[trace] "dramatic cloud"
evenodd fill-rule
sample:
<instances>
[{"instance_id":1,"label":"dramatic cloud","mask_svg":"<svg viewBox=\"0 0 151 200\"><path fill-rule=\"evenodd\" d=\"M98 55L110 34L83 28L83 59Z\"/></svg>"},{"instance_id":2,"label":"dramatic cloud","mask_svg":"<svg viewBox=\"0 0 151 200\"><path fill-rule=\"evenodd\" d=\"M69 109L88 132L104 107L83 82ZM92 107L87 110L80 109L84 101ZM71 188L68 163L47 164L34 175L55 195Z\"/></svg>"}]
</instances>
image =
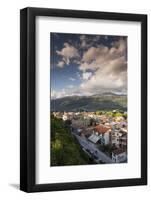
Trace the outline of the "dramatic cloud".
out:
<instances>
[{"instance_id":1,"label":"dramatic cloud","mask_svg":"<svg viewBox=\"0 0 151 200\"><path fill-rule=\"evenodd\" d=\"M62 57L62 61L63 61L68 65L69 65L71 57L72 58L74 58L79 57L78 50L73 46L67 43L64 43L64 49L63 47L61 51L58 51L57 49L56 53Z\"/></svg>"},{"instance_id":2,"label":"dramatic cloud","mask_svg":"<svg viewBox=\"0 0 151 200\"><path fill-rule=\"evenodd\" d=\"M92 72L84 72L82 76L83 76L83 80L87 80L92 76Z\"/></svg>"},{"instance_id":3,"label":"dramatic cloud","mask_svg":"<svg viewBox=\"0 0 151 200\"><path fill-rule=\"evenodd\" d=\"M79 38L81 42L80 47L80 48L85 49L86 49L92 46L97 42L98 42L101 36L97 35L88 35L90 36L86 35L81 35Z\"/></svg>"},{"instance_id":4,"label":"dramatic cloud","mask_svg":"<svg viewBox=\"0 0 151 200\"><path fill-rule=\"evenodd\" d=\"M63 68L63 67L65 64L65 62L63 61L59 61L57 64L58 67Z\"/></svg>"},{"instance_id":5,"label":"dramatic cloud","mask_svg":"<svg viewBox=\"0 0 151 200\"><path fill-rule=\"evenodd\" d=\"M111 48L102 45L98 47L90 47L83 55L81 64L78 68L85 73L89 70L94 71L93 75L85 82L82 83L80 87L82 91L88 92L92 92L97 91L95 92L113 91L115 92L120 90L121 91L125 92L127 88L127 71L126 50L126 41L122 39L118 41L113 43Z\"/></svg>"},{"instance_id":6,"label":"dramatic cloud","mask_svg":"<svg viewBox=\"0 0 151 200\"><path fill-rule=\"evenodd\" d=\"M118 36L93 35L89 35L69 34L69 39L66 34L59 34L58 40L57 51L54 48L52 56L55 57L54 61L58 63L52 69L55 74L53 82L54 82L54 86L52 94L51 93L52 98L58 98L67 96L78 95L87 95L100 94L104 92L127 93L127 38ZM59 48L61 43L63 44L63 48ZM58 71L58 67L63 69ZM62 73L60 77L58 73Z\"/></svg>"}]
</instances>

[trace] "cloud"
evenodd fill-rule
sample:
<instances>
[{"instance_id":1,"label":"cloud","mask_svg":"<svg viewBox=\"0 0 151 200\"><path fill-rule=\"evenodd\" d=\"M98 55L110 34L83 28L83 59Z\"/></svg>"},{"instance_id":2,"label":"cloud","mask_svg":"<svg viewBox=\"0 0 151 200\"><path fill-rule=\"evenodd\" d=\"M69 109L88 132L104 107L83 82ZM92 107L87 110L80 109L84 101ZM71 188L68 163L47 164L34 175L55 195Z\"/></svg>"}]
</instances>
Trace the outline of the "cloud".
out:
<instances>
[{"instance_id":1,"label":"cloud","mask_svg":"<svg viewBox=\"0 0 151 200\"><path fill-rule=\"evenodd\" d=\"M62 58L62 62L63 61L68 65L69 65L71 57L72 58L80 57L79 56L79 54L77 49L73 46L67 43L64 43L64 47L59 51L57 50L56 52L58 56L59 54Z\"/></svg>"},{"instance_id":2,"label":"cloud","mask_svg":"<svg viewBox=\"0 0 151 200\"><path fill-rule=\"evenodd\" d=\"M119 91L126 92L127 88L127 64L126 51L127 45L126 40L122 39L118 41L114 42L111 48L101 45L98 47L91 47L86 51L84 52L79 70L83 72L83 74L90 73L90 71L93 71L93 74L80 85L80 90L83 92L99 93L107 91L112 91L114 92Z\"/></svg>"},{"instance_id":3,"label":"cloud","mask_svg":"<svg viewBox=\"0 0 151 200\"><path fill-rule=\"evenodd\" d=\"M78 65L81 63L80 60L81 59L77 59L73 60L73 62L74 63ZM80 58L80 57L79 56L79 58Z\"/></svg>"},{"instance_id":4,"label":"cloud","mask_svg":"<svg viewBox=\"0 0 151 200\"><path fill-rule=\"evenodd\" d=\"M92 47L92 41L87 37L89 36L83 35L82 35L79 37L80 41L80 48L82 49L86 49L90 47L91 45Z\"/></svg>"},{"instance_id":5,"label":"cloud","mask_svg":"<svg viewBox=\"0 0 151 200\"><path fill-rule=\"evenodd\" d=\"M52 90L51 93L51 99L63 98L64 97L78 95L80 96L81 94L77 91L73 89L75 87L73 85L69 85L67 88L63 88L63 89L58 91Z\"/></svg>"},{"instance_id":6,"label":"cloud","mask_svg":"<svg viewBox=\"0 0 151 200\"><path fill-rule=\"evenodd\" d=\"M65 88L59 91L52 91L51 97L54 98L61 98L61 97L77 95L79 96L84 95L88 95L99 94L105 92L127 93L127 41L126 37L119 37L119 41L117 36L115 41L110 42L110 46L108 45L103 45L100 41L100 36L92 36L82 35L78 36L80 40L79 45L75 46L75 44L73 41L72 45L68 43L64 43L63 49L55 51L61 58L59 62L58 60L57 66L62 68L66 65L72 66L73 62L76 69L76 79L71 76L73 76L71 73L67 79L71 81L79 80L79 82L74 82L74 86L70 84ZM104 39L108 40L108 36Z\"/></svg>"},{"instance_id":7,"label":"cloud","mask_svg":"<svg viewBox=\"0 0 151 200\"><path fill-rule=\"evenodd\" d=\"M63 61L59 61L57 64L58 67L63 68L65 64L65 62Z\"/></svg>"},{"instance_id":8,"label":"cloud","mask_svg":"<svg viewBox=\"0 0 151 200\"><path fill-rule=\"evenodd\" d=\"M62 91L58 91L52 90L51 93L51 99L61 98L65 96L67 96L65 89L60 90Z\"/></svg>"},{"instance_id":9,"label":"cloud","mask_svg":"<svg viewBox=\"0 0 151 200\"><path fill-rule=\"evenodd\" d=\"M80 70L84 72L89 69L91 69L92 71L92 66L91 66L87 63L86 62L82 62L79 67L79 71Z\"/></svg>"},{"instance_id":10,"label":"cloud","mask_svg":"<svg viewBox=\"0 0 151 200\"><path fill-rule=\"evenodd\" d=\"M86 49L92 46L98 42L101 36L99 35L88 35L90 36L86 35L81 35L79 38L81 42L80 47L80 48L85 49Z\"/></svg>"},{"instance_id":11,"label":"cloud","mask_svg":"<svg viewBox=\"0 0 151 200\"><path fill-rule=\"evenodd\" d=\"M95 93L100 93L108 91L112 91L114 92L119 91L126 92L127 84L127 72L123 70L122 72L121 68L126 68L126 63L124 64L122 60L123 59L116 59L116 60L110 63L110 71L108 70L108 66L106 65L103 66L106 67L107 70L102 71L102 69L101 68L96 71L87 81L82 83L80 86L81 91ZM115 68L114 69L114 70L111 69Z\"/></svg>"},{"instance_id":12,"label":"cloud","mask_svg":"<svg viewBox=\"0 0 151 200\"><path fill-rule=\"evenodd\" d=\"M72 85L68 85L68 89L69 87L71 89L75 87Z\"/></svg>"},{"instance_id":13,"label":"cloud","mask_svg":"<svg viewBox=\"0 0 151 200\"><path fill-rule=\"evenodd\" d=\"M92 76L92 72L85 72L81 75L83 76L83 80L87 80Z\"/></svg>"},{"instance_id":14,"label":"cloud","mask_svg":"<svg viewBox=\"0 0 151 200\"><path fill-rule=\"evenodd\" d=\"M70 77L69 80L74 81L77 79Z\"/></svg>"}]
</instances>

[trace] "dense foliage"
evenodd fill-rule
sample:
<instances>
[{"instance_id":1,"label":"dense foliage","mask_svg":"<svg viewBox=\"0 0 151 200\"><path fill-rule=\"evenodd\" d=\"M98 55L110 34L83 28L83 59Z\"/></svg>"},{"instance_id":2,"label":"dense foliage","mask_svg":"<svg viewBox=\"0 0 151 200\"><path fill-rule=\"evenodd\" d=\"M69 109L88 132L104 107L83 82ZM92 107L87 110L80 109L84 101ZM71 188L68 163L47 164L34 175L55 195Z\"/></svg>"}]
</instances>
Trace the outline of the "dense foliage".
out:
<instances>
[{"instance_id":1,"label":"dense foliage","mask_svg":"<svg viewBox=\"0 0 151 200\"><path fill-rule=\"evenodd\" d=\"M99 110L94 113L97 115L107 115L109 117L125 117L123 118L127 119L127 113L122 111L123 110L119 110L118 109L114 110L108 111Z\"/></svg>"},{"instance_id":2,"label":"dense foliage","mask_svg":"<svg viewBox=\"0 0 151 200\"><path fill-rule=\"evenodd\" d=\"M75 165L79 165L88 164L92 162L89 158L87 154L82 150L79 144L72 134L70 133L69 129L63 121L52 116L51 119L51 161L51 166L56 166Z\"/></svg>"}]
</instances>

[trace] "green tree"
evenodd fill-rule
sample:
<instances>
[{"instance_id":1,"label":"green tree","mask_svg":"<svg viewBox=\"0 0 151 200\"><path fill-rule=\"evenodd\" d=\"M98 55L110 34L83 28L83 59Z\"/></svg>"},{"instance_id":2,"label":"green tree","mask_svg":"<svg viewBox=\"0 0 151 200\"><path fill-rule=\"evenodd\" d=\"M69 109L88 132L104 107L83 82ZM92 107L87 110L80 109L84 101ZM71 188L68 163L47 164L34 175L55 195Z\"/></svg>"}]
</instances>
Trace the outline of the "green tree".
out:
<instances>
[{"instance_id":1,"label":"green tree","mask_svg":"<svg viewBox=\"0 0 151 200\"><path fill-rule=\"evenodd\" d=\"M79 165L92 163L89 158L87 154L81 149L81 147L77 141L74 137L70 132L70 131L63 121L61 119L53 118L51 121L51 162L51 166L56 166L75 165Z\"/></svg>"}]
</instances>

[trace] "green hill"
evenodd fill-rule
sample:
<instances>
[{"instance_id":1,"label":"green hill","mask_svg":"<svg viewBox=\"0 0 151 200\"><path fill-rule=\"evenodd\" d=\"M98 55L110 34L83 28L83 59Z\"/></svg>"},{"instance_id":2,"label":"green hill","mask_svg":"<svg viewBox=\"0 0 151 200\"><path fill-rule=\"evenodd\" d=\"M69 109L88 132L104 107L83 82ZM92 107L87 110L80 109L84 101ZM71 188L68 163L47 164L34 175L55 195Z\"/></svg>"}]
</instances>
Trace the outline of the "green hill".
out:
<instances>
[{"instance_id":1,"label":"green hill","mask_svg":"<svg viewBox=\"0 0 151 200\"><path fill-rule=\"evenodd\" d=\"M93 164L92 160L91 160L85 152L81 149L80 145L74 137L70 132L63 121L60 119L54 118L52 115L51 120L51 154L50 165L53 166L59 166L76 165Z\"/></svg>"},{"instance_id":2,"label":"green hill","mask_svg":"<svg viewBox=\"0 0 151 200\"><path fill-rule=\"evenodd\" d=\"M106 93L101 95L83 96L68 96L63 98L53 99L51 101L51 111L72 111L85 110L89 111L106 110L110 110L117 109L125 111L127 110L127 96L125 95L119 95L111 93Z\"/></svg>"}]
</instances>

